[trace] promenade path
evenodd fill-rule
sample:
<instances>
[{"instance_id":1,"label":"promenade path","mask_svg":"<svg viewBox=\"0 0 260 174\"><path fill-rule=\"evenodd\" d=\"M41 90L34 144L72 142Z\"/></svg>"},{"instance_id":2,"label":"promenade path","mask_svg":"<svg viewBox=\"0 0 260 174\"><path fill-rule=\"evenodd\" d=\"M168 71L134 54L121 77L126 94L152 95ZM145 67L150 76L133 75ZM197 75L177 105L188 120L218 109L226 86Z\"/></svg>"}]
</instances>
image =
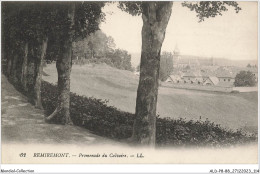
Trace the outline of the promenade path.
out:
<instances>
[{"instance_id":1,"label":"promenade path","mask_svg":"<svg viewBox=\"0 0 260 174\"><path fill-rule=\"evenodd\" d=\"M83 128L75 126L51 124L45 123L44 118L44 114L43 110L36 109L33 105L28 102L26 97L17 91L8 81L6 77L2 74L1 89L1 105L2 143L25 143L56 144L118 144L118 142L92 134L91 132Z\"/></svg>"}]
</instances>

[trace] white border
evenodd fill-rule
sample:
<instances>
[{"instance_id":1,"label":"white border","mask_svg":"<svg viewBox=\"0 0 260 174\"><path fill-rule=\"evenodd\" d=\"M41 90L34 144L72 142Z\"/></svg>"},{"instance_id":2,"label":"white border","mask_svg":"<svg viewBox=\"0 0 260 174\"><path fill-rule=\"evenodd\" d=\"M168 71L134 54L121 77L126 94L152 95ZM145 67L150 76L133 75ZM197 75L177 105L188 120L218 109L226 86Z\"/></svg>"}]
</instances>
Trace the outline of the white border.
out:
<instances>
[{"instance_id":1,"label":"white border","mask_svg":"<svg viewBox=\"0 0 260 174\"><path fill-rule=\"evenodd\" d=\"M75 173L73 174L80 173L200 173L200 174L204 173L208 173L212 169L230 169L228 170L237 169L251 169L252 171L259 168L260 155L258 158L258 164L134 164L77 164L79 165L71 164L58 164L60 165L52 164L48 165L22 164L1 164L1 169L8 170L34 170L34 173ZM260 8L258 0L251 0L258 2L258 30L259 28L259 14ZM260 132L259 127L260 123L259 114L258 115L258 136ZM259 57L259 49L259 34L258 37L258 59ZM258 109L259 111L260 105L258 101ZM258 150L260 146L258 138ZM259 60L258 62L258 68L260 65ZM260 79L258 75L258 83ZM260 96L258 92L258 100ZM11 1L18 1L16 0L8 0ZM185 0L188 1L195 1L193 0ZM177 1L183 1L181 0L174 0ZM52 1L50 0L44 0L47 1ZM242 1L244 0L237 0ZM1 47L0 52L1 54ZM66 0L64 1L70 1ZM1 12L0 15L1 18Z\"/></svg>"}]
</instances>

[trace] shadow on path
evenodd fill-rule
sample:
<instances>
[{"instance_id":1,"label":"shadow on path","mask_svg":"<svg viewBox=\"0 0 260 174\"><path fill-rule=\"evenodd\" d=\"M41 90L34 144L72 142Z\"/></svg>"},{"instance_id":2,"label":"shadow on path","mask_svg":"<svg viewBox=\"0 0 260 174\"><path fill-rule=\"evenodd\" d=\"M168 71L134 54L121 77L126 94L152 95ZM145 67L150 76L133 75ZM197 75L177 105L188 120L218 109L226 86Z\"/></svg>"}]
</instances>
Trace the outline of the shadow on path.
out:
<instances>
[{"instance_id":1,"label":"shadow on path","mask_svg":"<svg viewBox=\"0 0 260 174\"><path fill-rule=\"evenodd\" d=\"M1 77L2 79L1 83L2 87L1 107L2 119L1 117L2 133L2 143L23 143L27 144L31 143L52 144L102 144L122 144L109 139L98 136L91 133L87 130L83 128L75 126L50 124L45 123L44 118L44 114L42 110L37 109L27 101L27 98L17 91L8 81L6 77L2 75Z\"/></svg>"}]
</instances>

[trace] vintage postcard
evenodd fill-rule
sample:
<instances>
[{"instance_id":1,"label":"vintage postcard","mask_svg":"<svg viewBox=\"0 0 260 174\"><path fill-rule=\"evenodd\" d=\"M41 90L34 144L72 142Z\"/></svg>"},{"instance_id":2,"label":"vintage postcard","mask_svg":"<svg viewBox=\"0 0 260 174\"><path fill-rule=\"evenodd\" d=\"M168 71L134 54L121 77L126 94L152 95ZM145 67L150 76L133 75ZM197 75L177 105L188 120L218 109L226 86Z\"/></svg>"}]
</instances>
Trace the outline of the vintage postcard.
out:
<instances>
[{"instance_id":1,"label":"vintage postcard","mask_svg":"<svg viewBox=\"0 0 260 174\"><path fill-rule=\"evenodd\" d=\"M1 1L1 164L8 164L258 164L258 1L252 1L99 1ZM225 172L230 173L257 173L259 169L213 169L206 172L213 173Z\"/></svg>"}]
</instances>

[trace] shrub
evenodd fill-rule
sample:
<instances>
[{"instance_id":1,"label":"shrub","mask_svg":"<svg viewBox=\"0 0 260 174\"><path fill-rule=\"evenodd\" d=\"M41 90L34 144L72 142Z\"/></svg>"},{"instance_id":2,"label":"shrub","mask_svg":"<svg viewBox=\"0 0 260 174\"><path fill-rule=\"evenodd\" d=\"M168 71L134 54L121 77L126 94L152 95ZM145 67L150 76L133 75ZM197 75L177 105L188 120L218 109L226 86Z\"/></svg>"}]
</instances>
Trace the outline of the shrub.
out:
<instances>
[{"instance_id":1,"label":"shrub","mask_svg":"<svg viewBox=\"0 0 260 174\"><path fill-rule=\"evenodd\" d=\"M181 119L161 118L157 115L156 134L156 142L157 146L168 146L172 145L177 146L187 146L191 145L200 146L204 145L209 146L227 146L235 144L256 141L258 136L254 135L248 135L239 130L235 131L227 130L207 120L205 121L199 120L197 121ZM134 114L121 111L111 106L107 106L107 100L102 100L78 95L74 93L71 93L71 104L70 111L72 120L75 125L83 127L98 135L116 139L123 139L131 137L132 129L134 121ZM47 82L43 81L42 84L42 102L47 115L51 114L55 109L57 98L57 87Z\"/></svg>"},{"instance_id":2,"label":"shrub","mask_svg":"<svg viewBox=\"0 0 260 174\"><path fill-rule=\"evenodd\" d=\"M117 139L121 139L126 138L131 136L132 127L133 123L133 114L126 112L120 111L115 108L111 106L107 106L106 103L109 101L99 99L84 97L86 96L80 96L74 93L71 93L71 101L70 106L71 104L70 110L71 118L74 124L80 126L84 127L88 129L99 135ZM47 115L51 114L55 109L57 98L57 87L47 82L42 81L42 103L44 108Z\"/></svg>"},{"instance_id":3,"label":"shrub","mask_svg":"<svg viewBox=\"0 0 260 174\"><path fill-rule=\"evenodd\" d=\"M236 94L240 92L237 90L232 90L231 93Z\"/></svg>"},{"instance_id":4,"label":"shrub","mask_svg":"<svg viewBox=\"0 0 260 174\"><path fill-rule=\"evenodd\" d=\"M248 71L241 71L236 75L234 84L236 87L247 86L247 87L250 86L255 86L256 82L256 78L252 72Z\"/></svg>"}]
</instances>

